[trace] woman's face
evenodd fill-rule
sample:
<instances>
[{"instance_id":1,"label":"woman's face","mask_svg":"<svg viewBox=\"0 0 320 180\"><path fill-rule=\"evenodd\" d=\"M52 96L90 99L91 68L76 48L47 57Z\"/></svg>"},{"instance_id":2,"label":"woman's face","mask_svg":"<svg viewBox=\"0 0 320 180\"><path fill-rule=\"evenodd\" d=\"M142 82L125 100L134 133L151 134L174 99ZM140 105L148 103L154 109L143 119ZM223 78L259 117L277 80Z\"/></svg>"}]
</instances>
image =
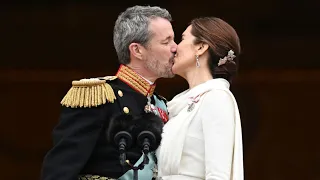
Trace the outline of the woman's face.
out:
<instances>
[{"instance_id":1,"label":"woman's face","mask_svg":"<svg viewBox=\"0 0 320 180\"><path fill-rule=\"evenodd\" d=\"M174 59L174 64L172 68L172 72L175 74L182 76L184 76L187 71L191 69L189 68L195 68L196 66L196 47L193 42L194 42L195 37L191 34L191 29L192 29L191 25L187 27L187 28L183 33L181 42L178 44L177 49L176 55Z\"/></svg>"}]
</instances>

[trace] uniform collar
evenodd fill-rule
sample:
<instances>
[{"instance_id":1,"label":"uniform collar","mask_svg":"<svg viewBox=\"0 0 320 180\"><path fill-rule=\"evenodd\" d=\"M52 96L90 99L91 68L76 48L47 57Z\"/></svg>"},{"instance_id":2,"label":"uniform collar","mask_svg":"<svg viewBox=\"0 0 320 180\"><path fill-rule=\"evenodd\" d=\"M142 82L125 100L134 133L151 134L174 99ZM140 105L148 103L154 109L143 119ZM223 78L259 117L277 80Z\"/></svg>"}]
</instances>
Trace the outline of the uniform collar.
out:
<instances>
[{"instance_id":1,"label":"uniform collar","mask_svg":"<svg viewBox=\"0 0 320 180\"><path fill-rule=\"evenodd\" d=\"M156 85L155 83L151 84L147 80L137 73L128 67L124 65L120 65L120 66L116 75L119 79L125 83L138 92L139 92L145 96L149 96L153 95Z\"/></svg>"}]
</instances>

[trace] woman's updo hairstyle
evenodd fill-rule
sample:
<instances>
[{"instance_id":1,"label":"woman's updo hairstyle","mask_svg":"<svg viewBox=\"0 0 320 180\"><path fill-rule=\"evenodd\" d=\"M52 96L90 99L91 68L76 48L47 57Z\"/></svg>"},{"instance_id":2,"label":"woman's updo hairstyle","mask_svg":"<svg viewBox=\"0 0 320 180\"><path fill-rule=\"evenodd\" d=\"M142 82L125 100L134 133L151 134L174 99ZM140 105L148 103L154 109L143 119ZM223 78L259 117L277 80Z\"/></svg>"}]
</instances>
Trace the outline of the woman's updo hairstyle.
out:
<instances>
[{"instance_id":1,"label":"woman's updo hairstyle","mask_svg":"<svg viewBox=\"0 0 320 180\"><path fill-rule=\"evenodd\" d=\"M240 52L240 41L238 36L236 32L233 27L221 19L214 17L204 17L202 18L197 18L192 20L190 24L192 26L191 33L195 38L195 44L204 43L209 45L209 56L208 62L211 73L214 78L224 78L230 82L232 78L236 75L238 68L238 59Z\"/></svg>"}]
</instances>

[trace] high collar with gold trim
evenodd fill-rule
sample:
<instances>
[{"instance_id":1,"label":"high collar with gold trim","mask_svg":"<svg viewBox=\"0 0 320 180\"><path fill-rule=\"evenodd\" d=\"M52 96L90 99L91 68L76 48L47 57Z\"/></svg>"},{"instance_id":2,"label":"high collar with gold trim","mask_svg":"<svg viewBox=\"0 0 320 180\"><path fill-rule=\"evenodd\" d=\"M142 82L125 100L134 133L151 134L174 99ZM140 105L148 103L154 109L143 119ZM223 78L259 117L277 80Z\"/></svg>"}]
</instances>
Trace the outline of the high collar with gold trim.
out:
<instances>
[{"instance_id":1,"label":"high collar with gold trim","mask_svg":"<svg viewBox=\"0 0 320 180\"><path fill-rule=\"evenodd\" d=\"M120 66L116 75L119 79L128 85L135 90L139 92L145 96L149 96L153 95L156 85L155 83L151 85L148 81L143 78L138 74L128 67L124 65L120 65Z\"/></svg>"}]
</instances>

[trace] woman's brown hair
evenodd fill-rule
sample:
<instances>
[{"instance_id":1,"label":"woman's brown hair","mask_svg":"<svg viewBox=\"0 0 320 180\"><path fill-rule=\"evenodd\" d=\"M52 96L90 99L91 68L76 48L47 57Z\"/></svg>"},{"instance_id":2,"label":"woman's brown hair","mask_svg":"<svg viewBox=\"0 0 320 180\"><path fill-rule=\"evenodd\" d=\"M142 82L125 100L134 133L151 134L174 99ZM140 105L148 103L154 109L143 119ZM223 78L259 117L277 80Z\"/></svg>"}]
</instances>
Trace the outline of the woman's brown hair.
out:
<instances>
[{"instance_id":1,"label":"woman's brown hair","mask_svg":"<svg viewBox=\"0 0 320 180\"><path fill-rule=\"evenodd\" d=\"M192 20L190 24L192 25L191 33L195 38L195 44L204 43L209 45L209 56L208 62L211 73L214 78L224 78L230 82L233 76L237 73L238 67L238 59L240 52L240 41L238 36L236 32L233 27L221 19L214 17L204 17L202 18L197 18ZM234 51L234 55L236 56L232 61L228 61L224 64L219 66L218 65L219 60L227 55L230 50Z\"/></svg>"}]
</instances>

